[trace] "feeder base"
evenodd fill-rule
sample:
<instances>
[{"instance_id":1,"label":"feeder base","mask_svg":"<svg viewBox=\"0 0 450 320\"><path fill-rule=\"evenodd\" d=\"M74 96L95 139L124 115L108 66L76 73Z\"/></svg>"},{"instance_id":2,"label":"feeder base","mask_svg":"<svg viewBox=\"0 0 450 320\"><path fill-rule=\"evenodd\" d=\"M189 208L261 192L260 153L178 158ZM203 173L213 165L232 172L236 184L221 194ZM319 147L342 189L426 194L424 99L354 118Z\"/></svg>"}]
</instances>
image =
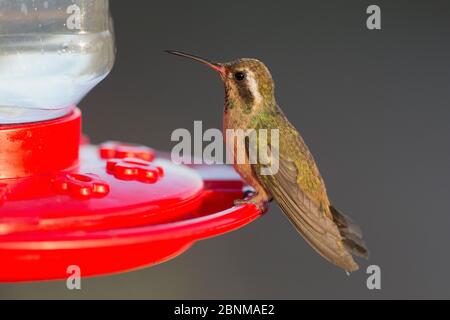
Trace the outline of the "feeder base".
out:
<instances>
[{"instance_id":1,"label":"feeder base","mask_svg":"<svg viewBox=\"0 0 450 320\"><path fill-rule=\"evenodd\" d=\"M233 207L234 200L243 197L243 184L232 168L225 166L198 166L190 168L175 165L164 155L144 146L112 142L96 146L80 143L80 113L76 110L72 115L44 123L21 126L0 126L0 140L8 142L9 153L0 154L0 168L6 169L0 180L0 282L44 281L67 278L71 266L79 266L82 276L94 276L123 272L164 262L182 253L197 241L232 231L249 223L260 216L258 209L252 205Z\"/></svg>"}]
</instances>

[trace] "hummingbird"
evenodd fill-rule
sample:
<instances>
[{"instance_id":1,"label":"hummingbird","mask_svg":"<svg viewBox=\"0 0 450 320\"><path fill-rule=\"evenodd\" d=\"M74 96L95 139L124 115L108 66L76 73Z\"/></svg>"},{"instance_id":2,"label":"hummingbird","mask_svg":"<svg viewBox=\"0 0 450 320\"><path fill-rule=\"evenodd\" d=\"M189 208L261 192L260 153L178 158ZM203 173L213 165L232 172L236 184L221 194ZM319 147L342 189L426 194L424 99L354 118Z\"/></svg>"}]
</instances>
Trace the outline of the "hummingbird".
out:
<instances>
[{"instance_id":1,"label":"hummingbird","mask_svg":"<svg viewBox=\"0 0 450 320\"><path fill-rule=\"evenodd\" d=\"M204 64L219 73L225 88L225 102L223 122L223 130L278 130L279 134L278 146L271 145L272 140L268 139L267 151L278 148L271 153L279 156L279 170L270 176L261 174L262 164L249 161L250 144L244 143L246 159L243 163L234 161L233 166L246 183L254 189L252 196L236 201L236 205L247 204L255 204L264 214L268 209L268 203L274 199L296 229L303 237L320 255L333 264L343 269L348 273L357 271L359 267L352 255L368 258L368 251L363 241L361 229L347 216L336 209L329 200L324 180L313 156L301 135L284 114L275 97L275 84L269 69L259 60L245 58L226 63L220 63L182 52L167 50L167 53L191 59ZM236 151L240 147L234 139L229 140L225 136L225 143L228 149Z\"/></svg>"}]
</instances>

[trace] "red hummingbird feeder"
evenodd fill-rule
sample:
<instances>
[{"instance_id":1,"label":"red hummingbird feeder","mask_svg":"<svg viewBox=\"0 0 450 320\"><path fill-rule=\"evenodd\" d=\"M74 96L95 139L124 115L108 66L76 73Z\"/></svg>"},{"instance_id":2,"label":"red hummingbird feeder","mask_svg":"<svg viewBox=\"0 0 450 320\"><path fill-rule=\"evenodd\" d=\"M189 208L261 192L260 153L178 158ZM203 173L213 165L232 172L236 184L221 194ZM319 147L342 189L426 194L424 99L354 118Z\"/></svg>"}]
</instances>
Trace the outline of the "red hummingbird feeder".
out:
<instances>
[{"instance_id":1,"label":"red hummingbird feeder","mask_svg":"<svg viewBox=\"0 0 450 320\"><path fill-rule=\"evenodd\" d=\"M232 168L225 166L177 166L165 155L145 146L116 142L107 142L98 146L90 144L81 134L81 113L75 106L91 89L110 72L114 59L114 45L108 0L93 0L75 1L69 0L47 1L7 0L0 3L0 159L0 282L42 281L68 278L67 267L75 265L80 268L82 276L95 276L123 272L164 262L184 252L197 241L227 233L248 224L261 215L254 205L233 206L234 200L242 197L244 184Z\"/></svg>"}]
</instances>

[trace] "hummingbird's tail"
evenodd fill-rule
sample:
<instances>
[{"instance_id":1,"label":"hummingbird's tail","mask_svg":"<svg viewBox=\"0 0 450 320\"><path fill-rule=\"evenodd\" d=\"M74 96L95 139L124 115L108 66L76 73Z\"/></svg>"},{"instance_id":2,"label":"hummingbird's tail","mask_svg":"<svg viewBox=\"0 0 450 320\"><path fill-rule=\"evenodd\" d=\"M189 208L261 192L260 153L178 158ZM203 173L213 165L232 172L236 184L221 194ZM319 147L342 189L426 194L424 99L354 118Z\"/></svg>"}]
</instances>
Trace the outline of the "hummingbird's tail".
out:
<instances>
[{"instance_id":1,"label":"hummingbird's tail","mask_svg":"<svg viewBox=\"0 0 450 320\"><path fill-rule=\"evenodd\" d=\"M338 227L341 235L343 239L343 243L348 251L355 255L368 259L369 253L367 248L363 240L362 232L359 226L349 217L343 214L336 209L332 206L330 206L330 210L333 216L334 221Z\"/></svg>"}]
</instances>

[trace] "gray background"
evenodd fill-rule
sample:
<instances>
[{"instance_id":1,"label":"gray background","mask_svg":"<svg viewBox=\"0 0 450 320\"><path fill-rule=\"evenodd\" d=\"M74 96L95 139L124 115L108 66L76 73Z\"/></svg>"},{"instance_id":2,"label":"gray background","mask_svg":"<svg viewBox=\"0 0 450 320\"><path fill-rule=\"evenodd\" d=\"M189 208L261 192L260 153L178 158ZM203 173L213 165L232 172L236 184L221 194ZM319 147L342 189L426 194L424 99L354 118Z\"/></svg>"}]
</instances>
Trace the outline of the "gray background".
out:
<instances>
[{"instance_id":1,"label":"gray background","mask_svg":"<svg viewBox=\"0 0 450 320\"><path fill-rule=\"evenodd\" d=\"M216 74L201 66L163 53L163 49L177 49L195 53L218 60L229 60L240 57L258 57L270 67L276 80L278 100L291 120L301 131L316 157L328 186L330 196L337 206L356 219L363 228L372 255L369 262L361 261L362 271L349 277L316 255L295 232L277 207L273 205L268 215L242 230L195 245L193 249L172 261L149 269L114 276L84 280L82 292L68 292L63 282L16 285L0 285L0 298L180 298L184 299L231 298L295 299L300 298L450 298L449 273L450 216L449 141L450 11L448 1L256 1L116 1L112 3L117 35L118 55L117 63L113 73L82 102L85 130L94 142L115 139L146 144L160 149L171 150L170 135L175 128L193 128L193 120L204 120L204 128L221 128L223 89ZM382 7L383 31L368 31L365 27L366 7L374 2ZM382 267L382 291L367 291L365 269L371 263Z\"/></svg>"}]
</instances>

